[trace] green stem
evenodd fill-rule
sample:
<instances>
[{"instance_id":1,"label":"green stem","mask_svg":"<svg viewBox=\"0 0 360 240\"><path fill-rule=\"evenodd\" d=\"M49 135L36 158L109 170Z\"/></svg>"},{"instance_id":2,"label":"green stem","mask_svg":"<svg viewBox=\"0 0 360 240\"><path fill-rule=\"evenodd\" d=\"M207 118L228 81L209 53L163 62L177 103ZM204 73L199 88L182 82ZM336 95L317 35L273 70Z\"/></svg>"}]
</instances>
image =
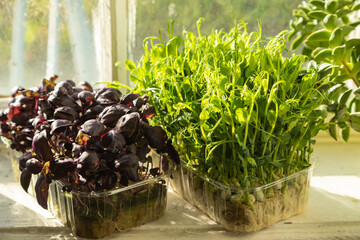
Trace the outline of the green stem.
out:
<instances>
[{"instance_id":1,"label":"green stem","mask_svg":"<svg viewBox=\"0 0 360 240\"><path fill-rule=\"evenodd\" d=\"M356 77L351 74L351 71L347 64L343 59L341 62L343 66L344 66L346 71L357 87L360 87L360 84Z\"/></svg>"}]
</instances>

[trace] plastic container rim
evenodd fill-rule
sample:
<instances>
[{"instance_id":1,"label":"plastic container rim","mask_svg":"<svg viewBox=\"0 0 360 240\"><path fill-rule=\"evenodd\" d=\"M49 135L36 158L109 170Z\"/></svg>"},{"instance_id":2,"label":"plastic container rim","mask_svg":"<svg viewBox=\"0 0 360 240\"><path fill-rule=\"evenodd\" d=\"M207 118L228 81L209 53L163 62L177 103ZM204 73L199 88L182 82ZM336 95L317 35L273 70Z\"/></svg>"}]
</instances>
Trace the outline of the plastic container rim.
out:
<instances>
[{"instance_id":1,"label":"plastic container rim","mask_svg":"<svg viewBox=\"0 0 360 240\"><path fill-rule=\"evenodd\" d=\"M105 195L108 196L114 195L121 192L125 191L142 186L152 183L157 182L164 181L167 175L168 174L162 174L162 175L143 180L139 182L134 183L125 187L117 188L112 190L108 190L99 192L94 192L72 191L65 194L67 194L91 197L101 197ZM54 183L60 185L61 189L64 185L60 180L58 180Z\"/></svg>"},{"instance_id":2,"label":"plastic container rim","mask_svg":"<svg viewBox=\"0 0 360 240\"><path fill-rule=\"evenodd\" d=\"M269 183L261 186L250 188L244 188L231 186L227 186L222 183L212 179L200 173L199 173L194 169L188 166L187 167L185 163L182 159L181 162L181 167L183 167L193 172L199 177L203 179L203 180L212 184L215 186L224 190L229 190L233 192L236 192L240 190L244 192L256 192L262 190L267 189L274 186L278 184L289 180L295 178L300 175L307 172L311 171L318 166L319 162L318 159L314 153L312 153L310 157L310 163L311 165L306 168L305 168L290 175Z\"/></svg>"}]
</instances>

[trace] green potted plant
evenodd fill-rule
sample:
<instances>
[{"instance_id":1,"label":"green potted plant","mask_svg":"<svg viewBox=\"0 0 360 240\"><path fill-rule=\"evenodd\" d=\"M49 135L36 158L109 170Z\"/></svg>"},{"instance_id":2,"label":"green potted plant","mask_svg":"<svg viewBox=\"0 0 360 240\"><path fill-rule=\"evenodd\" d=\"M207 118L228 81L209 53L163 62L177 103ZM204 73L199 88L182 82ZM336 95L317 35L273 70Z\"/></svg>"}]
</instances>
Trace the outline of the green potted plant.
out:
<instances>
[{"instance_id":1,"label":"green potted plant","mask_svg":"<svg viewBox=\"0 0 360 240\"><path fill-rule=\"evenodd\" d=\"M44 79L42 86L30 89L18 87L14 89L8 108L0 112L1 134L11 148L21 153L18 159L18 167L20 171L20 183L26 192L30 188L40 205L44 208L50 206L53 213L78 236L89 238L102 238L117 232L125 231L131 228L159 218L165 213L167 195L167 173L171 168L171 163L168 159L178 160L178 156L162 127L149 125L148 119L154 115L154 108L147 103L150 97L132 93L121 96L120 92L112 88L102 88L94 90L89 83L83 82L79 89L71 79L55 83L57 76L48 80Z\"/></svg>"},{"instance_id":2,"label":"green potted plant","mask_svg":"<svg viewBox=\"0 0 360 240\"><path fill-rule=\"evenodd\" d=\"M290 25L291 31L288 37L292 39L291 50L302 49L302 54L307 55L314 65L318 65L319 73L324 80L333 82L328 95L329 100L328 105L328 111L332 113L330 129L331 136L336 140L340 128L343 140L348 141L351 126L356 131L360 131L360 82L360 37L356 35L355 29L360 23L360 19L357 14L360 9L360 2L353 0L313 0L309 1L303 1L293 12L294 19L290 21ZM352 94L353 88L357 89Z\"/></svg>"},{"instance_id":3,"label":"green potted plant","mask_svg":"<svg viewBox=\"0 0 360 240\"><path fill-rule=\"evenodd\" d=\"M156 115L151 121L160 125L170 134L183 162L176 172L172 185L179 194L228 229L238 231L255 231L281 220L304 211L309 193L309 183L313 168L316 163L312 157L314 138L320 130L327 130L332 125L324 120L327 116L328 90L333 84L333 79L323 80L314 66L304 70L305 56L289 54L286 50L286 33L281 33L275 37L265 40L261 39L261 32L247 33L245 23L236 24L229 32L213 30L209 35L202 35L200 30L202 18L198 22L198 34L184 31L183 36L173 36L171 26L168 41L164 42L162 38L149 38L144 41L145 53L137 64L126 60L126 67L131 73L130 78L135 83L134 92L149 95L156 110Z\"/></svg>"}]
</instances>

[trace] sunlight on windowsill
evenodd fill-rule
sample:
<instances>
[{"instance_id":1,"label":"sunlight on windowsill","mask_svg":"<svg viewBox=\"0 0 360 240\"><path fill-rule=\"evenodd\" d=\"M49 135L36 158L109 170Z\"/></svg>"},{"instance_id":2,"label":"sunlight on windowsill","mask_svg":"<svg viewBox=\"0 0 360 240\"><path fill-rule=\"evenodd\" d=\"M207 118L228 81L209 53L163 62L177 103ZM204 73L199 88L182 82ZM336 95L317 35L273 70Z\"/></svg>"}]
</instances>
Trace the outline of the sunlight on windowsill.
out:
<instances>
[{"instance_id":1,"label":"sunlight on windowsill","mask_svg":"<svg viewBox=\"0 0 360 240\"><path fill-rule=\"evenodd\" d=\"M311 182L311 186L325 191L329 193L352 198L359 200L360 200L360 177L358 176L313 176Z\"/></svg>"}]
</instances>

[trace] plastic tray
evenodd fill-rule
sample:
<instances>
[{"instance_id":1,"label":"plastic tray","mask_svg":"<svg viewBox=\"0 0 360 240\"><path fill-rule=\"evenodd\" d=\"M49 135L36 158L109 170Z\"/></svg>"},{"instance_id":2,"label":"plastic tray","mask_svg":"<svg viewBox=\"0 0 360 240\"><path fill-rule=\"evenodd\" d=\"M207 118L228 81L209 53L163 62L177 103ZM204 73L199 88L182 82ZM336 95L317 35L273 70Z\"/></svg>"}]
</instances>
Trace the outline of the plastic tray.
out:
<instances>
[{"instance_id":1,"label":"plastic tray","mask_svg":"<svg viewBox=\"0 0 360 240\"><path fill-rule=\"evenodd\" d=\"M86 238L102 238L117 232L122 232L143 224L160 218L165 213L167 198L167 181L162 176L137 183L133 185L123 188L98 194L94 194L78 192L65 193L61 192L62 184L58 180L55 185L58 196L57 206L59 206L59 212L63 213L62 209L66 209L66 216L62 213L59 218L65 221L75 235Z\"/></svg>"},{"instance_id":2,"label":"plastic tray","mask_svg":"<svg viewBox=\"0 0 360 240\"><path fill-rule=\"evenodd\" d=\"M118 232L126 231L132 228L160 218L164 213L166 208L167 200L168 174L163 174L155 178L152 178L130 185L126 187L100 193L74 192L67 193L62 191L63 184L59 181L54 181L49 188L48 210L66 226L70 228L75 235L85 238L102 238ZM13 151L12 163L15 180L19 181L20 172L17 158L19 154ZM38 176L33 175L29 186L28 193L36 198L34 187ZM154 163L159 167L159 157L152 155Z\"/></svg>"},{"instance_id":3,"label":"plastic tray","mask_svg":"<svg viewBox=\"0 0 360 240\"><path fill-rule=\"evenodd\" d=\"M304 212L307 206L310 190L310 180L314 167L317 163L315 160L311 166L294 174L263 186L249 189L245 189L233 187L228 187L216 181L206 178L183 164L174 171L171 181L171 185L175 192L182 196L183 198L206 214L225 228L232 231L245 232L253 232L300 213ZM244 198L250 199L253 204L245 204Z\"/></svg>"}]
</instances>

